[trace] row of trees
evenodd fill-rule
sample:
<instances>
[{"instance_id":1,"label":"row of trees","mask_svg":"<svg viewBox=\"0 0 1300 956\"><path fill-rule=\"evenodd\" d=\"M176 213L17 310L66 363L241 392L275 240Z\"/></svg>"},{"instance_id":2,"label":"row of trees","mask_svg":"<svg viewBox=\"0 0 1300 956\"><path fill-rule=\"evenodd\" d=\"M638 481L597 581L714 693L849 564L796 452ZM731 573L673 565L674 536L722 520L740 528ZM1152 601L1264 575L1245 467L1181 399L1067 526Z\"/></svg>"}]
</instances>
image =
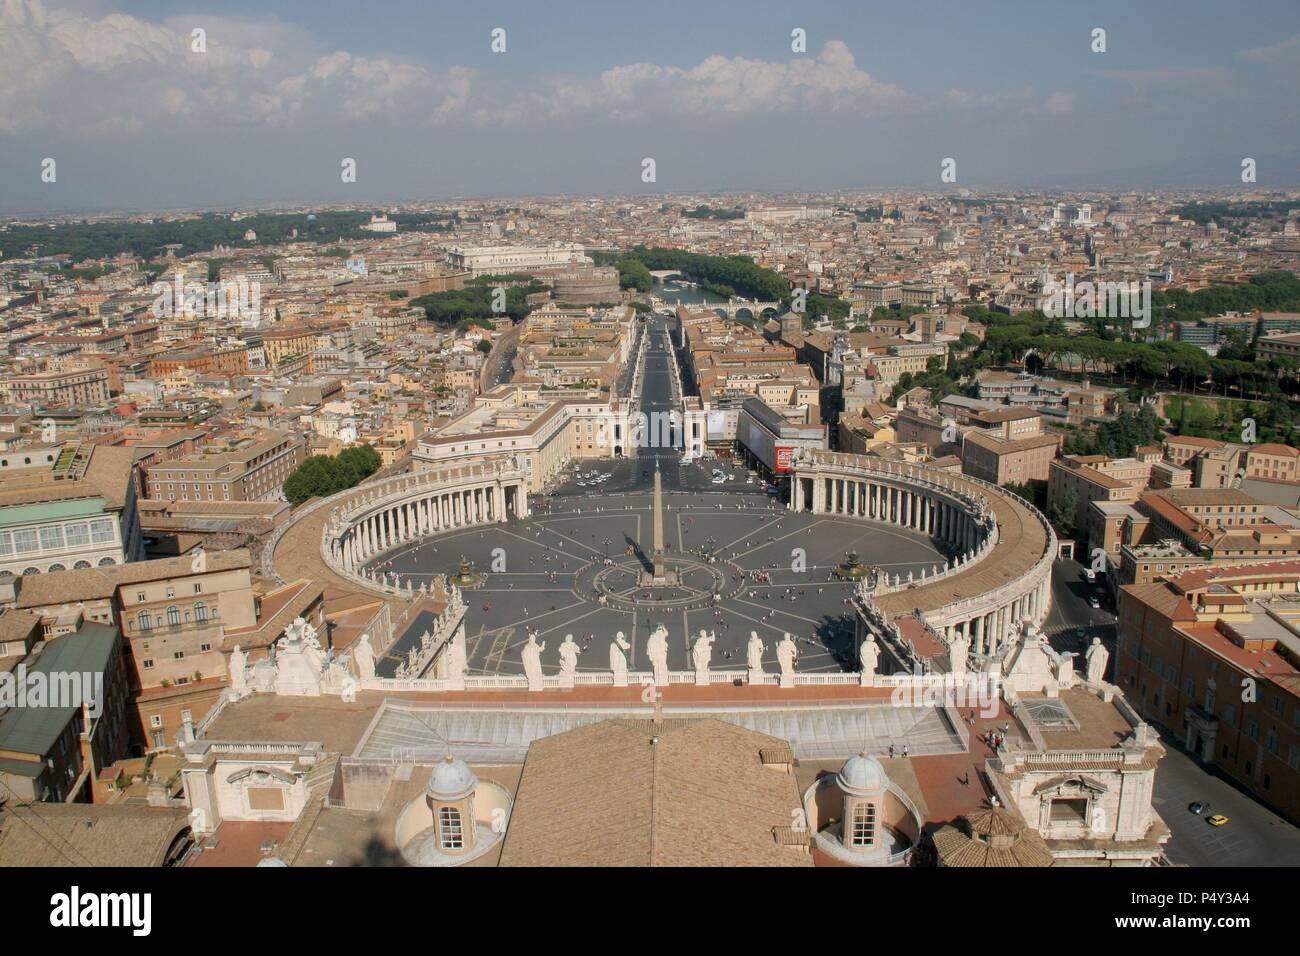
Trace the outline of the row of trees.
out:
<instances>
[{"instance_id":1,"label":"row of trees","mask_svg":"<svg viewBox=\"0 0 1300 956\"><path fill-rule=\"evenodd\" d=\"M411 300L411 305L423 308L427 319L443 328L471 319L488 320L505 316L516 322L522 320L530 310L526 300L528 295L549 290L549 286L533 279L526 285L505 287L504 312L498 312L493 308L498 298L495 287L484 284L471 284L461 289L422 296Z\"/></svg>"},{"instance_id":2,"label":"row of trees","mask_svg":"<svg viewBox=\"0 0 1300 956\"><path fill-rule=\"evenodd\" d=\"M1212 220L1221 223L1230 219L1284 219L1294 207L1294 202L1278 201L1278 202L1256 201L1248 202L1198 201L1171 208L1171 213L1204 225Z\"/></svg>"},{"instance_id":3,"label":"row of trees","mask_svg":"<svg viewBox=\"0 0 1300 956\"><path fill-rule=\"evenodd\" d=\"M179 244L183 255L201 252L220 246L243 247L299 241L329 242L344 239L374 238L372 233L360 228L370 221L370 212L344 211L324 211L313 214L258 214L233 221L227 216L207 214L191 219L176 221L129 222L121 221L59 223L51 227L12 225L0 235L0 259L25 258L34 246L40 255L69 255L74 261L111 257L126 253L149 260L158 256L166 245ZM392 214L402 231L440 231L451 227L450 219L428 214ZM243 239L248 229L256 232L256 242Z\"/></svg>"},{"instance_id":4,"label":"row of trees","mask_svg":"<svg viewBox=\"0 0 1300 956\"><path fill-rule=\"evenodd\" d=\"M718 295L743 297L762 300L778 300L789 299L790 284L776 272L756 265L748 256L713 256L666 248L636 246L619 257L619 263L634 261L644 266L647 272L669 270L679 272ZM621 277L624 268L620 265Z\"/></svg>"},{"instance_id":5,"label":"row of trees","mask_svg":"<svg viewBox=\"0 0 1300 956\"><path fill-rule=\"evenodd\" d=\"M745 213L744 209L730 209L705 205L700 205L690 209L683 209L681 213L682 217L696 219L738 220L744 218Z\"/></svg>"},{"instance_id":6,"label":"row of trees","mask_svg":"<svg viewBox=\"0 0 1300 956\"><path fill-rule=\"evenodd\" d=\"M1221 315L1228 311L1247 312L1257 309L1264 311L1300 311L1300 277L1285 271L1270 271L1253 275L1248 282L1235 285L1213 285L1194 291L1183 289L1173 289L1152 292L1153 317L1158 321L1192 320L1215 315Z\"/></svg>"},{"instance_id":7,"label":"row of trees","mask_svg":"<svg viewBox=\"0 0 1300 956\"><path fill-rule=\"evenodd\" d=\"M987 324L988 331L984 349L993 364L1018 364L1025 360L1032 370L1040 363L1048 369L1061 362L1090 374L1113 376L1121 385L1146 384L1193 392L1200 387L1227 395L1267 395L1295 390L1294 361L1283 359L1262 363L1244 359L1231 349L1214 358L1193 344L1164 340L1151 342L1105 338L1093 334L1067 335L1062 322L1036 311L1009 316L989 311L980 306L969 306L963 310L966 315Z\"/></svg>"},{"instance_id":8,"label":"row of trees","mask_svg":"<svg viewBox=\"0 0 1300 956\"><path fill-rule=\"evenodd\" d=\"M353 487L379 469L381 462L379 454L369 444L346 448L336 456L316 455L308 457L285 481L283 487L286 499L295 507L312 497L324 497Z\"/></svg>"}]
</instances>

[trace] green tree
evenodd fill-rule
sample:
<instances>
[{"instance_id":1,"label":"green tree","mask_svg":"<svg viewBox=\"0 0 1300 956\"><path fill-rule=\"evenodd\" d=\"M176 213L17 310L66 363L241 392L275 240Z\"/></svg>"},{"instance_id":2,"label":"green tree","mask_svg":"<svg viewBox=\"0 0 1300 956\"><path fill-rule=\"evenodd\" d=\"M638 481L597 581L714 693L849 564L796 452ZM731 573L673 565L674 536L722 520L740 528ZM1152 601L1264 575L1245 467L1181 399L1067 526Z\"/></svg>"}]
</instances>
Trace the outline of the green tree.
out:
<instances>
[{"instance_id":1,"label":"green tree","mask_svg":"<svg viewBox=\"0 0 1300 956\"><path fill-rule=\"evenodd\" d=\"M287 500L295 507L312 497L325 497L354 486L379 469L382 462L378 453L368 444L347 448L334 457L323 455L310 456L285 480L283 488Z\"/></svg>"}]
</instances>

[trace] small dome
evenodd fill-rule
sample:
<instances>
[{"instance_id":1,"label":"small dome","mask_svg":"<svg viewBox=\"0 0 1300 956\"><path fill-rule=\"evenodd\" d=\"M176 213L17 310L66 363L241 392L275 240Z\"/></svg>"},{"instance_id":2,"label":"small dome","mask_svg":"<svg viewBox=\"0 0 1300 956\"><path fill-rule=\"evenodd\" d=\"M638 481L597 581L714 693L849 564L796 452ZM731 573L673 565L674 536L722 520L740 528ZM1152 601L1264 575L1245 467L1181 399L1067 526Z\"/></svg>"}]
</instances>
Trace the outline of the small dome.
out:
<instances>
[{"instance_id":1,"label":"small dome","mask_svg":"<svg viewBox=\"0 0 1300 956\"><path fill-rule=\"evenodd\" d=\"M837 776L836 781L840 788L855 795L881 792L889 787L889 779L883 767L877 759L864 752L849 759L843 766Z\"/></svg>"},{"instance_id":2,"label":"small dome","mask_svg":"<svg viewBox=\"0 0 1300 956\"><path fill-rule=\"evenodd\" d=\"M478 783L477 778L465 761L448 754L433 770L426 792L429 797L444 801L460 799L466 796L476 788Z\"/></svg>"}]
</instances>

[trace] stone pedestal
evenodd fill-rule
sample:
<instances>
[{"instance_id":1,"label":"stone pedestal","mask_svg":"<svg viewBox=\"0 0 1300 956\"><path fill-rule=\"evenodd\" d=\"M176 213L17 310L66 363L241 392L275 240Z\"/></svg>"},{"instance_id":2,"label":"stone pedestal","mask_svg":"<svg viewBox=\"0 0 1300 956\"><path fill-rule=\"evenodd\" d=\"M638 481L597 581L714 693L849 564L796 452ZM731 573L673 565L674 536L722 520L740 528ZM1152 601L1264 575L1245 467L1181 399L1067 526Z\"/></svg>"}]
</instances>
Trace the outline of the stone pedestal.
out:
<instances>
[{"instance_id":1,"label":"stone pedestal","mask_svg":"<svg viewBox=\"0 0 1300 956\"><path fill-rule=\"evenodd\" d=\"M765 681L765 672L760 668L748 668L748 683L752 685L762 685Z\"/></svg>"}]
</instances>

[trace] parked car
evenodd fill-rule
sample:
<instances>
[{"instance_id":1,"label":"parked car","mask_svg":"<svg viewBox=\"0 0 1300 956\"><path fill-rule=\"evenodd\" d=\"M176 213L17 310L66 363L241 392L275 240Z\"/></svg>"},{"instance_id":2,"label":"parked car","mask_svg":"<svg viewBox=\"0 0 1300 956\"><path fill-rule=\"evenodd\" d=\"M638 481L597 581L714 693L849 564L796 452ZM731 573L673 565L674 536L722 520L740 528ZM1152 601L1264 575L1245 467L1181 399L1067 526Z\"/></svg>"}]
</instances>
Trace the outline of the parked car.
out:
<instances>
[{"instance_id":1,"label":"parked car","mask_svg":"<svg viewBox=\"0 0 1300 956\"><path fill-rule=\"evenodd\" d=\"M1198 801L1190 803L1188 809L1193 815L1202 815L1209 811L1210 807L1208 803Z\"/></svg>"},{"instance_id":2,"label":"parked car","mask_svg":"<svg viewBox=\"0 0 1300 956\"><path fill-rule=\"evenodd\" d=\"M1215 827L1221 827L1229 823L1229 818L1222 814L1214 814L1207 819L1207 823Z\"/></svg>"}]
</instances>

